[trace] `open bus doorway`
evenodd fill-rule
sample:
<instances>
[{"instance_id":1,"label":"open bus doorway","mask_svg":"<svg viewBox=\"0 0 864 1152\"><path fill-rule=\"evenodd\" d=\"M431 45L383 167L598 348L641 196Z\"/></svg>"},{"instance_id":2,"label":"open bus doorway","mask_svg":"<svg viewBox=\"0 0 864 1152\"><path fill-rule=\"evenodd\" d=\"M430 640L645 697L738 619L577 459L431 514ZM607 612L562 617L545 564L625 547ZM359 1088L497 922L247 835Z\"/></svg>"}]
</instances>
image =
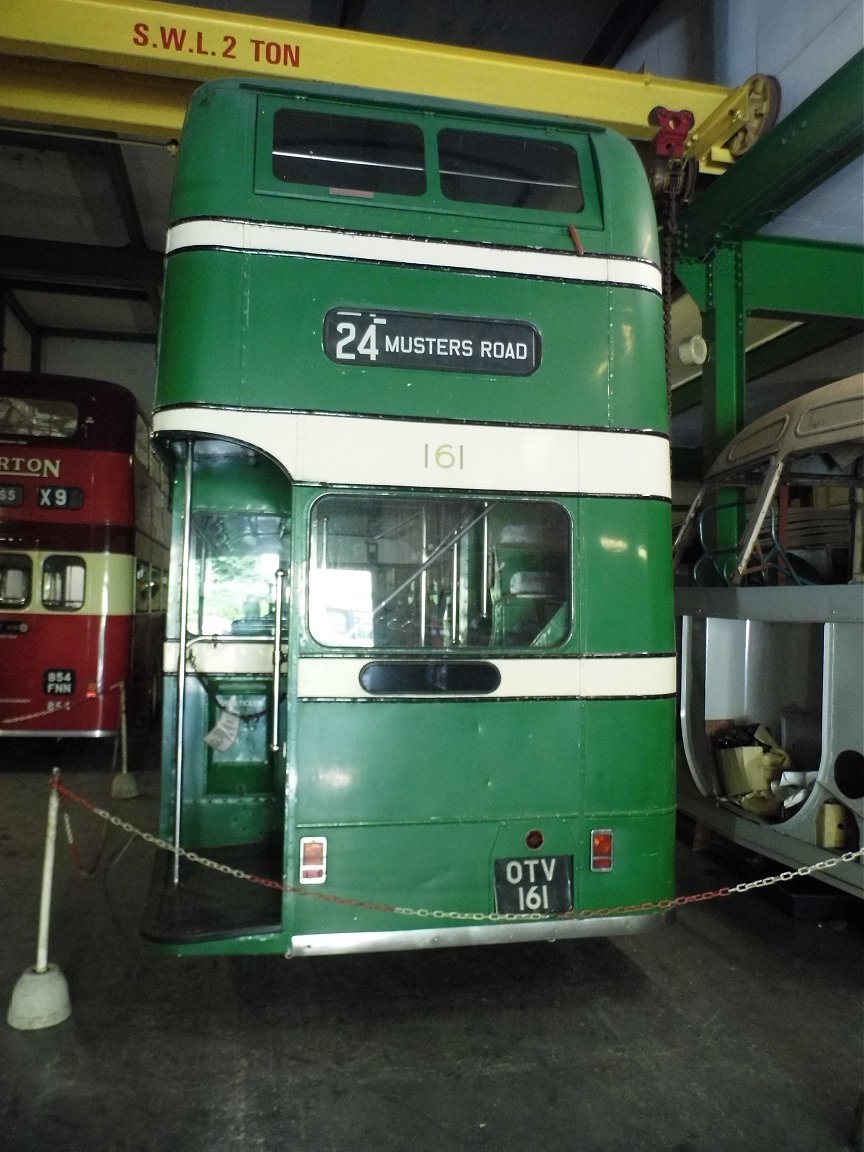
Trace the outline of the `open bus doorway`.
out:
<instances>
[{"instance_id":1,"label":"open bus doorway","mask_svg":"<svg viewBox=\"0 0 864 1152\"><path fill-rule=\"evenodd\" d=\"M177 792L162 799L174 828L174 842L188 850L204 849L221 863L270 878L282 876L285 819L286 735L285 629L291 537L291 483L282 471L261 454L229 441L191 440L175 444L174 552L168 620L166 711L163 758L170 758L177 777ZM158 938L175 935L197 939L281 926L281 901L277 890L263 890L250 902L247 886L216 872L184 867L184 860L168 858L174 874L161 892Z\"/></svg>"}]
</instances>

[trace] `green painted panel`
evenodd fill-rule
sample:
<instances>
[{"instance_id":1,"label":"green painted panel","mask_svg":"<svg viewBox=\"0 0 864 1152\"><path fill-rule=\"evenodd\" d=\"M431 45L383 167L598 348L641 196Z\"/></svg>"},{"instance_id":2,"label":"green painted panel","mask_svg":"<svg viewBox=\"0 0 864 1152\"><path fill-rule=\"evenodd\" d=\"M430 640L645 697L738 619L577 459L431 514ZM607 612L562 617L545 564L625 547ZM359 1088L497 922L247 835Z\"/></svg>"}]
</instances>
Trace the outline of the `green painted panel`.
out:
<instances>
[{"instance_id":1,"label":"green painted panel","mask_svg":"<svg viewBox=\"0 0 864 1152\"><path fill-rule=\"evenodd\" d=\"M214 258L214 253L192 251L167 260L157 362L156 407L190 402L235 405L239 402L243 343L241 336L245 295L242 286L242 257Z\"/></svg>"},{"instance_id":2,"label":"green painted panel","mask_svg":"<svg viewBox=\"0 0 864 1152\"><path fill-rule=\"evenodd\" d=\"M390 414L419 417L665 429L667 421L663 377L662 322L660 298L641 290L532 281L530 285L520 279L404 267L371 274L368 264L236 253L195 251L175 254L167 265L173 308L164 315L156 407L196 398L205 403ZM533 325L541 336L541 363L529 377L446 372L334 363L323 352L323 321L330 308L346 307L519 321ZM212 300L192 340L187 322L192 300Z\"/></svg>"},{"instance_id":3,"label":"green painted panel","mask_svg":"<svg viewBox=\"0 0 864 1152\"><path fill-rule=\"evenodd\" d=\"M281 801L272 797L257 796L245 798L205 798L183 804L182 817L182 845L188 849L199 849L261 842L269 835L278 834L281 829L283 807Z\"/></svg>"},{"instance_id":4,"label":"green painted panel","mask_svg":"<svg viewBox=\"0 0 864 1152\"><path fill-rule=\"evenodd\" d=\"M433 919L428 915L409 915L408 911L494 912L494 858L529 855L524 848L525 822L508 825L464 825L416 829L400 827L381 829L355 828L328 830L328 881L323 887L311 886L286 897L288 932L264 936L249 936L162 949L178 955L234 953L285 953L291 946L291 936L370 931L387 932L422 931L456 926L467 921ZM632 905L674 898L674 811L635 818L619 818L614 822L615 852L612 872L591 873L588 866L588 846L591 829L600 826L597 821L548 824L543 853L573 855L575 903L578 909L626 912ZM288 862L288 884L296 884L296 864ZM471 921L472 926L482 932L482 922Z\"/></svg>"},{"instance_id":5,"label":"green painted panel","mask_svg":"<svg viewBox=\"0 0 864 1152\"><path fill-rule=\"evenodd\" d=\"M584 709L583 736L586 753L581 776L581 794L586 811L595 813L667 809L675 806L674 740L675 736L675 701L668 699L646 700L612 700L594 701Z\"/></svg>"},{"instance_id":6,"label":"green painted panel","mask_svg":"<svg viewBox=\"0 0 864 1152\"><path fill-rule=\"evenodd\" d=\"M605 250L612 254L627 254L659 265L659 246L656 213L642 162L630 141L613 131L609 131L601 137L593 137L607 235ZM586 249L594 243L591 237Z\"/></svg>"},{"instance_id":7,"label":"green painted panel","mask_svg":"<svg viewBox=\"0 0 864 1152\"><path fill-rule=\"evenodd\" d=\"M580 906L584 911L625 908L629 905L671 899L675 894L675 810L672 806L666 812L626 819L613 819L601 824L602 814L598 813L593 827L611 827L614 833L614 866L610 872L592 872L586 868L582 871L579 893Z\"/></svg>"},{"instance_id":8,"label":"green painted panel","mask_svg":"<svg viewBox=\"0 0 864 1152\"><path fill-rule=\"evenodd\" d=\"M291 489L285 473L274 463L260 455L252 458L246 448L222 441L217 452L212 442L206 446L206 454L199 449L195 458L193 482L193 509L227 513L248 512L268 513L288 518L290 511ZM182 522L182 502L174 510ZM235 551L241 546L235 543Z\"/></svg>"},{"instance_id":9,"label":"green painted panel","mask_svg":"<svg viewBox=\"0 0 864 1152\"><path fill-rule=\"evenodd\" d=\"M523 837L536 825L526 820L504 824L472 823L415 828L402 826L321 828L328 836L328 875L326 885L289 899L293 934L357 931L407 931L458 924L458 920L442 922L364 906L368 903L434 911L494 912L494 859L529 856ZM546 839L539 855L572 855L574 871L574 896L577 908L608 908L670 898L674 890L674 811L650 815L543 823ZM590 831L598 827L612 827L614 834L614 868L606 874L589 872ZM334 903L321 898L331 895L357 904ZM291 865L288 874L294 877L297 868Z\"/></svg>"},{"instance_id":10,"label":"green painted panel","mask_svg":"<svg viewBox=\"0 0 864 1152\"><path fill-rule=\"evenodd\" d=\"M240 204L249 198L254 160L255 125L254 106L249 96L238 92L238 82L231 83L217 82L199 86L190 99L173 183L170 216L171 221L199 216L237 218Z\"/></svg>"},{"instance_id":11,"label":"green painted panel","mask_svg":"<svg viewBox=\"0 0 864 1152\"><path fill-rule=\"evenodd\" d=\"M299 702L296 707L298 789L292 818L302 826L407 823L412 824L554 818L592 812L615 813L665 809L673 803L674 700L563 701L559 700L507 701Z\"/></svg>"},{"instance_id":12,"label":"green painted panel","mask_svg":"<svg viewBox=\"0 0 864 1152\"><path fill-rule=\"evenodd\" d=\"M298 824L477 821L506 819L521 815L576 813L579 808L578 778L581 703L577 701L437 701L301 702L296 705L298 782L295 818Z\"/></svg>"},{"instance_id":13,"label":"green painted panel","mask_svg":"<svg viewBox=\"0 0 864 1152\"><path fill-rule=\"evenodd\" d=\"M285 395L290 388L292 403L301 408L465 419L565 423L572 422L578 409L581 422L606 422L607 385L603 369L607 356L605 287L531 282L530 287L521 279L402 267L372 274L369 266L360 263L331 265L318 261L296 261L292 275L284 260L256 260L250 276L252 298L246 351L247 379L254 382L257 394ZM530 377L498 376L335 364L324 356L320 343L324 316L330 308L342 306L523 321L534 325L539 332L542 347L540 368ZM286 296L293 327L272 325L272 301Z\"/></svg>"},{"instance_id":14,"label":"green painted panel","mask_svg":"<svg viewBox=\"0 0 864 1152\"><path fill-rule=\"evenodd\" d=\"M628 653L673 651L674 647L671 560L671 506L661 501L598 499L581 501L579 542L576 550L578 570L579 616L582 623L581 639L585 653L611 652Z\"/></svg>"},{"instance_id":15,"label":"green painted panel","mask_svg":"<svg viewBox=\"0 0 864 1152\"><path fill-rule=\"evenodd\" d=\"M666 397L665 358L663 339L663 310L661 297L649 292L609 288L609 425L613 427L649 429L666 432L668 428L668 410ZM585 365L585 376L591 371L591 363Z\"/></svg>"}]
</instances>

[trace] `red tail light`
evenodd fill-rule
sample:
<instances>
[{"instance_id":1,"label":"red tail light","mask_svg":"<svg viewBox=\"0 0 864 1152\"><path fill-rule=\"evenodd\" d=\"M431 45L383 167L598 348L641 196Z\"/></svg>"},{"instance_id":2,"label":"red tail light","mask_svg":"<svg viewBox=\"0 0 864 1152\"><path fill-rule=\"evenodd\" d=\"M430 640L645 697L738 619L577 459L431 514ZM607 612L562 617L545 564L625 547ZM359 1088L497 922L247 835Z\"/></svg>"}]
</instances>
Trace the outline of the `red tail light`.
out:
<instances>
[{"instance_id":1,"label":"red tail light","mask_svg":"<svg viewBox=\"0 0 864 1152\"><path fill-rule=\"evenodd\" d=\"M613 866L613 832L609 829L597 829L591 831L591 861L590 865L591 871L610 871Z\"/></svg>"},{"instance_id":2,"label":"red tail light","mask_svg":"<svg viewBox=\"0 0 864 1152\"><path fill-rule=\"evenodd\" d=\"M317 836L319 837L300 837L300 859L299 880L301 884L320 884L325 882L326 876L327 837Z\"/></svg>"}]
</instances>

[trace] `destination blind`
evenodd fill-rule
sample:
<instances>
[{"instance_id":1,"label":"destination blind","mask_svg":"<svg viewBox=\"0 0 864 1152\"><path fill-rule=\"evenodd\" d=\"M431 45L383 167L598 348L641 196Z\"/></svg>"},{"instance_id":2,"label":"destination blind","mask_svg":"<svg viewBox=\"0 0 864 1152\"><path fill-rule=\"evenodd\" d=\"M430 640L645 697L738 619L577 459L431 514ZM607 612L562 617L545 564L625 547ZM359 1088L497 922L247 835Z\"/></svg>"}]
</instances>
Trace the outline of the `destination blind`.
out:
<instances>
[{"instance_id":1,"label":"destination blind","mask_svg":"<svg viewBox=\"0 0 864 1152\"><path fill-rule=\"evenodd\" d=\"M524 376L530 375L537 369L540 359L540 336L533 326L524 322L352 309L345 307L329 311L324 318L323 346L328 357L338 363Z\"/></svg>"}]
</instances>

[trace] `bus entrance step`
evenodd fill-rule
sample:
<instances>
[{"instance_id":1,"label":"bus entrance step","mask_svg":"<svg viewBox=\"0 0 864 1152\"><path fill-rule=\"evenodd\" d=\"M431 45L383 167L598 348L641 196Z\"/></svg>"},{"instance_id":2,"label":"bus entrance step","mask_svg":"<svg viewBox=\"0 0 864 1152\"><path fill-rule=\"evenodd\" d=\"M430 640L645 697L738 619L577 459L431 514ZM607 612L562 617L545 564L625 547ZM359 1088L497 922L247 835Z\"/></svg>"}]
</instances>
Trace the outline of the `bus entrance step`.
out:
<instances>
[{"instance_id":1,"label":"bus entrance step","mask_svg":"<svg viewBox=\"0 0 864 1152\"><path fill-rule=\"evenodd\" d=\"M177 944L209 941L251 934L263 934L281 931L282 898L280 890L248 882L183 859L180 860L179 879L175 884L173 872L174 857L167 853L160 853L155 860L142 930L145 938L160 944ZM281 840L225 847L196 849L199 854L229 867L276 880L281 880L283 863Z\"/></svg>"}]
</instances>

